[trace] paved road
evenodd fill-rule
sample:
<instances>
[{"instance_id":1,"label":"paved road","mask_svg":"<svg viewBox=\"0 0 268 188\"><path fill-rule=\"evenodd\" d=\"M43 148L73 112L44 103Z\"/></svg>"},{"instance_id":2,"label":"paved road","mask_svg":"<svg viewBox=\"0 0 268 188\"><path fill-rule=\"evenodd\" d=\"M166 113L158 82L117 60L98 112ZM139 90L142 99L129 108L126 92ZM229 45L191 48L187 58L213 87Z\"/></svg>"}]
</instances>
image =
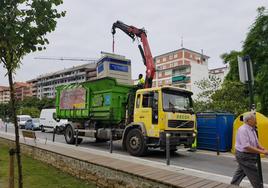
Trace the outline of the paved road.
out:
<instances>
[{"instance_id":1,"label":"paved road","mask_svg":"<svg viewBox=\"0 0 268 188\"><path fill-rule=\"evenodd\" d=\"M222 153L217 157L216 152L202 151L193 152L189 152L185 150L180 150L171 156L171 165L180 166L180 167L189 168L202 171L231 177L236 167L236 163L232 155L228 153ZM93 139L84 139L80 146L83 147L92 148L100 150L109 150L109 146L108 142L106 143L95 143ZM149 151L148 155L142 158L149 160L156 161L164 163L166 162L165 155L164 151L153 150ZM262 163L264 183L268 184L268 160L264 159ZM113 152L118 154L129 155L128 153L122 150L120 141L114 142ZM39 131L36 131L38 138L47 138L48 140L52 140L52 132L47 132L43 133ZM65 143L64 135L56 135L55 140L57 142ZM7 125L7 132L14 133L14 129L12 125ZM0 131L5 131L5 126L0 124Z\"/></svg>"}]
</instances>

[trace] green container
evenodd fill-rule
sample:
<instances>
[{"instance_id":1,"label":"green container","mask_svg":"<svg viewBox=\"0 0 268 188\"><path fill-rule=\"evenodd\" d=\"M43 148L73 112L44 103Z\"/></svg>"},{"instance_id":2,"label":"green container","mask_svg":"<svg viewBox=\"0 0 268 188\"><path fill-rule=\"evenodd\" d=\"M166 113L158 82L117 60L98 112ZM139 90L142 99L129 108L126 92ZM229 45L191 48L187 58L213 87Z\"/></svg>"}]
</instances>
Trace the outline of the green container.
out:
<instances>
[{"instance_id":1,"label":"green container","mask_svg":"<svg viewBox=\"0 0 268 188\"><path fill-rule=\"evenodd\" d=\"M100 79L77 84L71 84L57 87L56 104L56 114L57 118L64 119L83 121L90 120L96 121L98 123L110 124L110 125L119 123L125 119L125 113L128 95L128 94L133 88L133 86L123 85L117 84L116 79L107 77Z\"/></svg>"}]
</instances>

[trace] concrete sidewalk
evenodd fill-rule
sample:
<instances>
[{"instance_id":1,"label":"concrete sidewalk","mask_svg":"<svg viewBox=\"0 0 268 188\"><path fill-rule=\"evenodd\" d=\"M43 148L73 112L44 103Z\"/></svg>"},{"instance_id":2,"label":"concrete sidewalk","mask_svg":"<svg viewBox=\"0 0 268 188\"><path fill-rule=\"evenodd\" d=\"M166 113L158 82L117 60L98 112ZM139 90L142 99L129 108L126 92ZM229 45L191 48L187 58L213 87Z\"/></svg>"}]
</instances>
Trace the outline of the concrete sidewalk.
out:
<instances>
[{"instance_id":1,"label":"concrete sidewalk","mask_svg":"<svg viewBox=\"0 0 268 188\"><path fill-rule=\"evenodd\" d=\"M47 150L64 155L79 159L85 161L117 170L154 181L165 183L168 185L171 185L175 187L233 187L228 184L231 180L230 177L214 174L196 170L172 165L168 166L163 163L151 161L131 156L127 156L98 150L74 146L56 142L46 141L42 139L37 139L36 143L31 139L26 139L26 144L21 137L21 143L37 147L42 149ZM12 134L0 132L0 137L11 140L14 140L14 135ZM251 187L248 181L243 181L241 186L246 187ZM265 187L268 187L266 184Z\"/></svg>"}]
</instances>

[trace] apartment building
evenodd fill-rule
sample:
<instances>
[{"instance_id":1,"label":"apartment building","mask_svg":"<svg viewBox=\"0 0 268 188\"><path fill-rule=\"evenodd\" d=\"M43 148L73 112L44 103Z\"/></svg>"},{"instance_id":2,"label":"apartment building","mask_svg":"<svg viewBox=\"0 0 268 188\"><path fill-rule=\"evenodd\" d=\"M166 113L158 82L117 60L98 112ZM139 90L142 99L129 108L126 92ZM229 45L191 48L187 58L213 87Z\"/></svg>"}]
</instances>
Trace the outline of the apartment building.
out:
<instances>
[{"instance_id":1,"label":"apartment building","mask_svg":"<svg viewBox=\"0 0 268 188\"><path fill-rule=\"evenodd\" d=\"M0 104L3 103L8 103L10 100L10 92L9 87L5 86L0 86Z\"/></svg>"},{"instance_id":2,"label":"apartment building","mask_svg":"<svg viewBox=\"0 0 268 188\"><path fill-rule=\"evenodd\" d=\"M56 92L55 88L60 85L74 83L80 83L91 79L96 77L96 63L88 63L82 65L76 66L58 71L45 74L41 75L34 79L27 81L27 83L29 83L33 85L32 91L33 95L34 96L40 98L40 99L44 97L50 98L54 98L56 96Z\"/></svg>"},{"instance_id":3,"label":"apartment building","mask_svg":"<svg viewBox=\"0 0 268 188\"><path fill-rule=\"evenodd\" d=\"M191 50L184 48L182 48L177 50L173 51L154 57L154 60L156 68L156 73L153 82L153 86L173 85L190 90L194 93L194 98L201 90L196 86L195 82L203 79L208 78L208 61L209 57L201 53Z\"/></svg>"},{"instance_id":4,"label":"apartment building","mask_svg":"<svg viewBox=\"0 0 268 188\"><path fill-rule=\"evenodd\" d=\"M28 83L20 82L15 82L14 84L15 98L18 100L23 100L27 97L32 97L32 84Z\"/></svg>"}]
</instances>

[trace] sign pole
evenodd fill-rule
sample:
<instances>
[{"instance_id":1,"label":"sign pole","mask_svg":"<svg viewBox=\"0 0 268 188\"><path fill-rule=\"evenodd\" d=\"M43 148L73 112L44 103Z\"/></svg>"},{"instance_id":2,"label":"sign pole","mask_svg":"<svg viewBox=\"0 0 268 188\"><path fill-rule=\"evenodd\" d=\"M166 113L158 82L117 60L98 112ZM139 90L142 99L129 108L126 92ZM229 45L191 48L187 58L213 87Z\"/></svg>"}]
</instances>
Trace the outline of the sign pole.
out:
<instances>
[{"instance_id":1,"label":"sign pole","mask_svg":"<svg viewBox=\"0 0 268 188\"><path fill-rule=\"evenodd\" d=\"M244 61L246 62L247 73L248 79L247 81L249 90L250 103L249 107L250 111L255 111L254 99L253 88L253 80L252 76L253 76L252 72L253 72L251 63L250 58L248 55L244 57L243 60ZM262 171L261 158L259 153L257 156L257 166L260 179L262 186L263 184L263 178ZM256 132L258 138L258 131L256 128Z\"/></svg>"}]
</instances>

